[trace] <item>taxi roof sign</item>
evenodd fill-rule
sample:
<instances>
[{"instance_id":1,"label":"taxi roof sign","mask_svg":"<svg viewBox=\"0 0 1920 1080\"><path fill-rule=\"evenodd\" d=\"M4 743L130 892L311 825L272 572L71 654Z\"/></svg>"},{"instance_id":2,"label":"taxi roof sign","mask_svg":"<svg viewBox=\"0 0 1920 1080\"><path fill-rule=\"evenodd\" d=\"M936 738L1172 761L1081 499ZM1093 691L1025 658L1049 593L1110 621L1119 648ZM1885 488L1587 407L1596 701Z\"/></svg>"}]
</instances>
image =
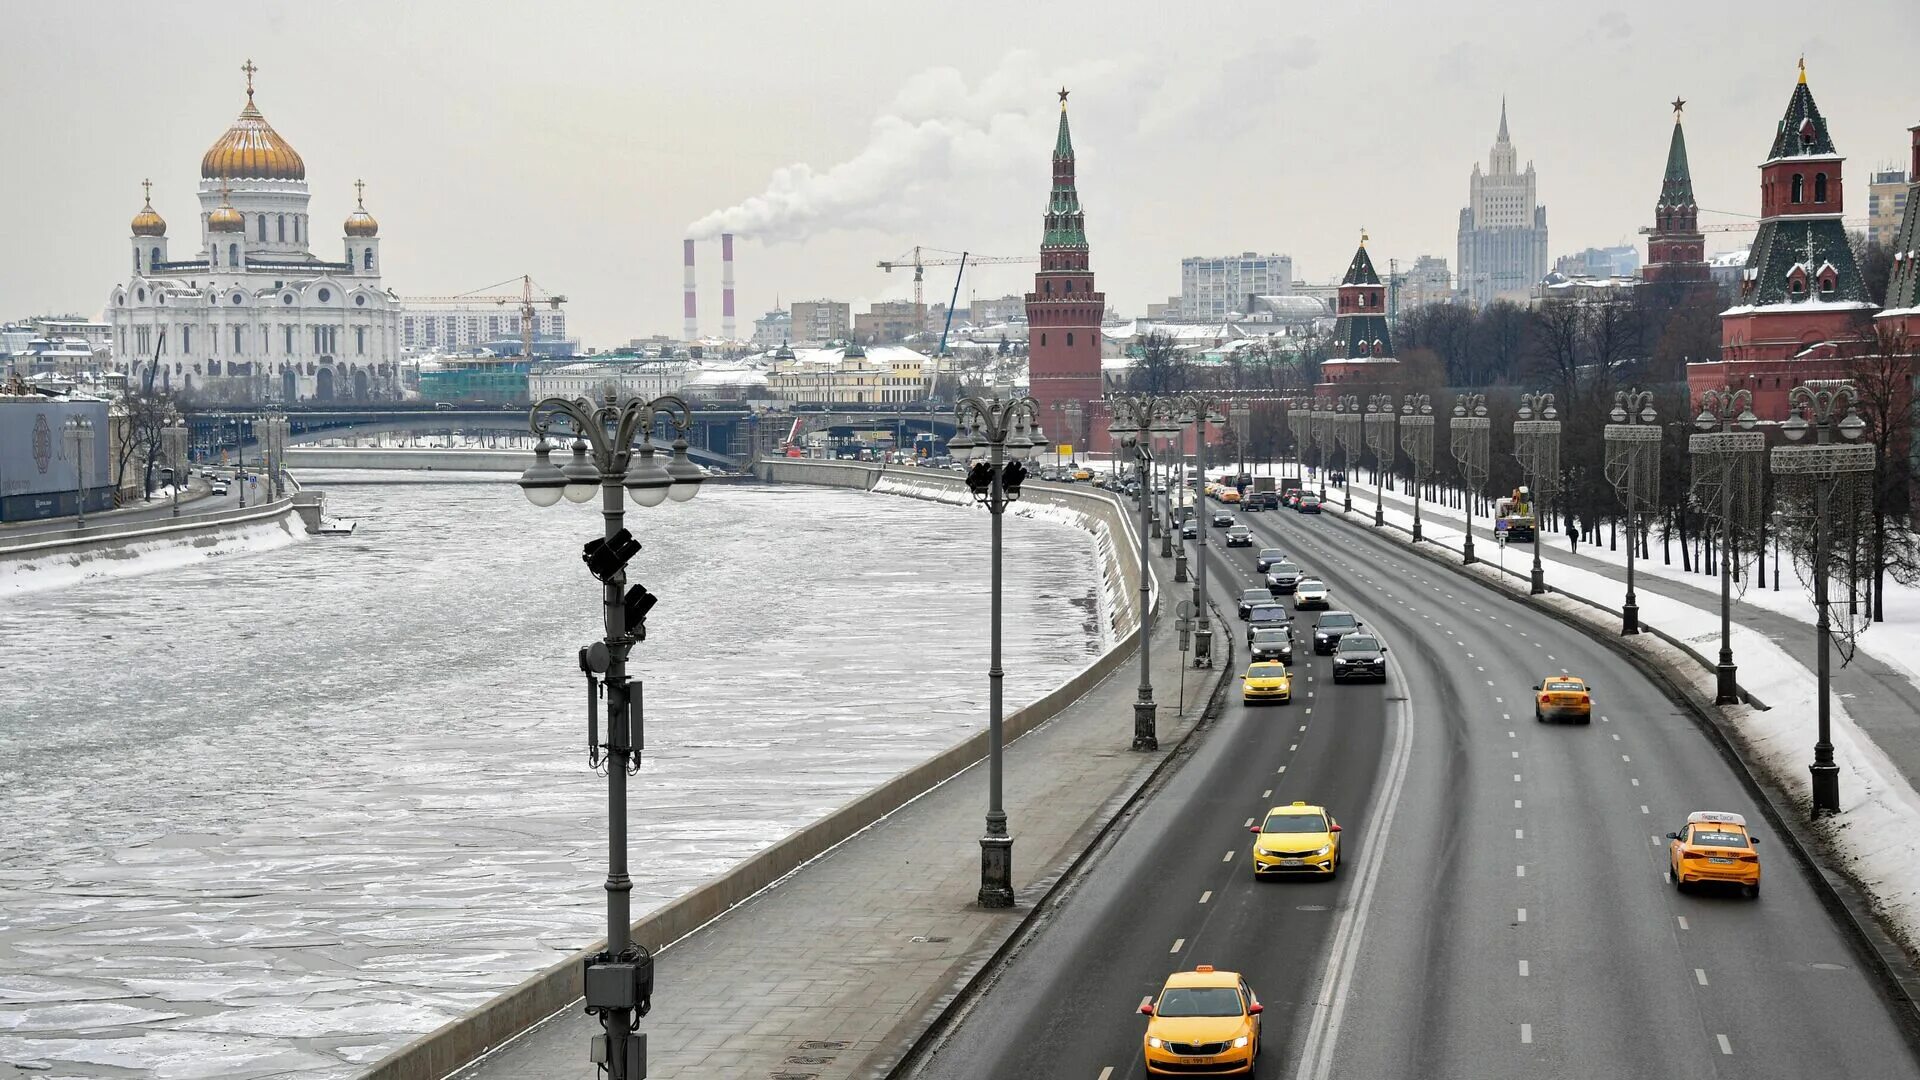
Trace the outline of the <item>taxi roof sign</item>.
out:
<instances>
[{"instance_id":1,"label":"taxi roof sign","mask_svg":"<svg viewBox=\"0 0 1920 1080\"><path fill-rule=\"evenodd\" d=\"M1689 824L1703 823L1718 824L1728 824L1745 828L1747 823L1743 815L1729 812L1705 811L1689 813L1687 820Z\"/></svg>"}]
</instances>

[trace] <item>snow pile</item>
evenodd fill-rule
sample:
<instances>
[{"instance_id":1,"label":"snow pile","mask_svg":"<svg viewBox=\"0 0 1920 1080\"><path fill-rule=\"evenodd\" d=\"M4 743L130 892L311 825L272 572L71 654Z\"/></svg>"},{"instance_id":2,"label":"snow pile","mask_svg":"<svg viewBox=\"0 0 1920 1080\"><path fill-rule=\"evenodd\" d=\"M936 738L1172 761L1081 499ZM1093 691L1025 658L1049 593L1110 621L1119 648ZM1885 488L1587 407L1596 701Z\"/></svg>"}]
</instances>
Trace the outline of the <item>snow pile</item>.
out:
<instances>
[{"instance_id":1,"label":"snow pile","mask_svg":"<svg viewBox=\"0 0 1920 1080\"><path fill-rule=\"evenodd\" d=\"M307 536L297 516L289 513L278 518L222 528L212 535L190 532L165 534L148 540L133 540L103 548L60 548L17 555L0 552L0 596L14 596L60 588L95 579L116 578L176 569L211 558L271 551L303 541Z\"/></svg>"}]
</instances>

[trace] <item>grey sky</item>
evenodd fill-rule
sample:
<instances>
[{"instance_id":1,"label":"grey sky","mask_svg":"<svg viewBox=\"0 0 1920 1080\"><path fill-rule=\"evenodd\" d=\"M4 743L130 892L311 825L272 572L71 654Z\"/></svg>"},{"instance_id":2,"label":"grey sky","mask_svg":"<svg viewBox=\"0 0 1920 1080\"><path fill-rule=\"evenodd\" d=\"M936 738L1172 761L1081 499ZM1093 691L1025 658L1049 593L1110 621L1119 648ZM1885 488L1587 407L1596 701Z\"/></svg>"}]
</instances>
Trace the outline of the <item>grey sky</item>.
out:
<instances>
[{"instance_id":1,"label":"grey sky","mask_svg":"<svg viewBox=\"0 0 1920 1080\"><path fill-rule=\"evenodd\" d=\"M1111 305L1131 314L1177 290L1179 257L1250 249L1289 252L1308 281L1341 271L1364 225L1377 265L1430 252L1451 261L1471 165L1486 160L1505 92L1517 152L1537 165L1555 254L1635 239L1658 193L1674 95L1683 95L1696 191L1704 207L1757 213L1757 171L1805 51L1812 88L1848 165L1847 214L1865 216L1867 171L1907 160L1907 127L1920 122L1920 92L1909 74L1920 45L1920 9L1909 0L1832 3L1817 20L1804 3L1246 3L762 2L333 3L207 7L15 0L0 15L11 48L1 73L11 256L0 270L0 314L97 310L128 266L125 237L146 175L176 243L191 245L198 159L244 103L240 62L255 59L260 109L306 160L321 253L331 255L358 176L381 227L387 283L403 294L451 294L525 273L570 296L574 329L596 346L680 328L680 242L695 221L775 187L803 201L770 238L742 233L737 248L741 330L779 299L905 297L911 277L873 267L916 244L1030 256L1038 246L1059 84L1067 83L1094 266ZM719 248L700 245L702 330L720 329ZM968 290L984 297L1023 290L1033 268L1013 265L970 274ZM952 288L951 270L928 271L929 303ZM1741 245L1738 234L1709 234L1709 252Z\"/></svg>"}]
</instances>

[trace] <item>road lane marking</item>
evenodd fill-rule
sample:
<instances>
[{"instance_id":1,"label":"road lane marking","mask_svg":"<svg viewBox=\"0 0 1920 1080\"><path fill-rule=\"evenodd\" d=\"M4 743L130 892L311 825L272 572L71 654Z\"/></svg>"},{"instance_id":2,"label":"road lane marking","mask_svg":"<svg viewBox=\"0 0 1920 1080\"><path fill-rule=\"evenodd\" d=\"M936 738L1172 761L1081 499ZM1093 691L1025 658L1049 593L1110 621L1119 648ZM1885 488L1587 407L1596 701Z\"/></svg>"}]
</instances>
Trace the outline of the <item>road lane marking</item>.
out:
<instances>
[{"instance_id":1,"label":"road lane marking","mask_svg":"<svg viewBox=\"0 0 1920 1080\"><path fill-rule=\"evenodd\" d=\"M1231 862L1236 852L1230 850L1223 856L1223 862Z\"/></svg>"},{"instance_id":2,"label":"road lane marking","mask_svg":"<svg viewBox=\"0 0 1920 1080\"><path fill-rule=\"evenodd\" d=\"M1295 744L1290 744L1289 752L1293 752L1297 751L1297 743Z\"/></svg>"},{"instance_id":3,"label":"road lane marking","mask_svg":"<svg viewBox=\"0 0 1920 1080\"><path fill-rule=\"evenodd\" d=\"M1277 771L1278 774L1285 774L1287 767L1283 765L1278 768Z\"/></svg>"},{"instance_id":4,"label":"road lane marking","mask_svg":"<svg viewBox=\"0 0 1920 1080\"><path fill-rule=\"evenodd\" d=\"M1624 754L1621 755L1623 762L1630 762L1631 760L1630 756Z\"/></svg>"},{"instance_id":5,"label":"road lane marking","mask_svg":"<svg viewBox=\"0 0 1920 1080\"><path fill-rule=\"evenodd\" d=\"M1514 774L1513 778L1515 783L1522 782L1522 774Z\"/></svg>"},{"instance_id":6,"label":"road lane marking","mask_svg":"<svg viewBox=\"0 0 1920 1080\"><path fill-rule=\"evenodd\" d=\"M1144 1007L1152 1002L1153 998L1151 994L1142 997L1140 1004L1140 1006Z\"/></svg>"},{"instance_id":7,"label":"road lane marking","mask_svg":"<svg viewBox=\"0 0 1920 1080\"><path fill-rule=\"evenodd\" d=\"M1299 731L1303 732L1307 730L1307 725L1303 724L1299 726Z\"/></svg>"},{"instance_id":8,"label":"road lane marking","mask_svg":"<svg viewBox=\"0 0 1920 1080\"><path fill-rule=\"evenodd\" d=\"M1199 904L1205 904L1210 900L1211 894L1211 889L1203 892L1199 900Z\"/></svg>"},{"instance_id":9,"label":"road lane marking","mask_svg":"<svg viewBox=\"0 0 1920 1080\"><path fill-rule=\"evenodd\" d=\"M1185 938L1177 938L1170 949L1170 954L1179 952L1185 943Z\"/></svg>"},{"instance_id":10,"label":"road lane marking","mask_svg":"<svg viewBox=\"0 0 1920 1080\"><path fill-rule=\"evenodd\" d=\"M1687 918L1684 916L1676 916L1680 930L1689 930L1690 928Z\"/></svg>"},{"instance_id":11,"label":"road lane marking","mask_svg":"<svg viewBox=\"0 0 1920 1080\"><path fill-rule=\"evenodd\" d=\"M1640 786L1640 781L1636 778L1632 778L1631 782L1633 786Z\"/></svg>"},{"instance_id":12,"label":"road lane marking","mask_svg":"<svg viewBox=\"0 0 1920 1080\"><path fill-rule=\"evenodd\" d=\"M1728 1037L1724 1034L1716 1034L1716 1039L1723 1055L1732 1055L1733 1051Z\"/></svg>"},{"instance_id":13,"label":"road lane marking","mask_svg":"<svg viewBox=\"0 0 1920 1080\"><path fill-rule=\"evenodd\" d=\"M1694 972L1697 982L1701 986L1706 986L1710 985L1704 969L1699 968L1695 968Z\"/></svg>"},{"instance_id":14,"label":"road lane marking","mask_svg":"<svg viewBox=\"0 0 1920 1080\"><path fill-rule=\"evenodd\" d=\"M1532 1033L1532 1028L1530 1024L1523 1023L1521 1026L1521 1042L1524 1044L1531 1044L1533 1040Z\"/></svg>"},{"instance_id":15,"label":"road lane marking","mask_svg":"<svg viewBox=\"0 0 1920 1080\"><path fill-rule=\"evenodd\" d=\"M1111 1065L1103 1068L1095 1080L1109 1080L1115 1070Z\"/></svg>"},{"instance_id":16,"label":"road lane marking","mask_svg":"<svg viewBox=\"0 0 1920 1080\"><path fill-rule=\"evenodd\" d=\"M1650 835L1650 843L1655 846L1658 846L1661 840L1660 836L1654 835Z\"/></svg>"},{"instance_id":17,"label":"road lane marking","mask_svg":"<svg viewBox=\"0 0 1920 1080\"><path fill-rule=\"evenodd\" d=\"M1522 809L1522 801L1517 798L1514 802L1514 809Z\"/></svg>"},{"instance_id":18,"label":"road lane marking","mask_svg":"<svg viewBox=\"0 0 1920 1080\"><path fill-rule=\"evenodd\" d=\"M1509 730L1507 733L1510 739L1517 737L1516 732Z\"/></svg>"},{"instance_id":19,"label":"road lane marking","mask_svg":"<svg viewBox=\"0 0 1920 1080\"><path fill-rule=\"evenodd\" d=\"M1495 700L1497 704L1504 704L1504 698L1496 695Z\"/></svg>"},{"instance_id":20,"label":"road lane marking","mask_svg":"<svg viewBox=\"0 0 1920 1080\"><path fill-rule=\"evenodd\" d=\"M1527 910L1523 907L1517 909L1517 922L1523 923L1527 921Z\"/></svg>"},{"instance_id":21,"label":"road lane marking","mask_svg":"<svg viewBox=\"0 0 1920 1080\"><path fill-rule=\"evenodd\" d=\"M1520 977L1528 977L1530 973L1529 968L1529 962L1523 958L1518 961L1518 973Z\"/></svg>"},{"instance_id":22,"label":"road lane marking","mask_svg":"<svg viewBox=\"0 0 1920 1080\"><path fill-rule=\"evenodd\" d=\"M1512 759L1517 759L1520 757L1520 753L1516 750L1511 752Z\"/></svg>"},{"instance_id":23,"label":"road lane marking","mask_svg":"<svg viewBox=\"0 0 1920 1080\"><path fill-rule=\"evenodd\" d=\"M1616 733L1610 733L1610 737L1615 741L1620 741L1620 736Z\"/></svg>"},{"instance_id":24,"label":"road lane marking","mask_svg":"<svg viewBox=\"0 0 1920 1080\"><path fill-rule=\"evenodd\" d=\"M1255 819L1251 817L1246 820L1244 827L1251 827L1254 823Z\"/></svg>"},{"instance_id":25,"label":"road lane marking","mask_svg":"<svg viewBox=\"0 0 1920 1080\"><path fill-rule=\"evenodd\" d=\"M1516 827L1515 832L1515 839L1518 840L1524 839L1524 830Z\"/></svg>"},{"instance_id":26,"label":"road lane marking","mask_svg":"<svg viewBox=\"0 0 1920 1080\"><path fill-rule=\"evenodd\" d=\"M1526 877L1526 869L1524 864L1516 865L1516 877Z\"/></svg>"},{"instance_id":27,"label":"road lane marking","mask_svg":"<svg viewBox=\"0 0 1920 1080\"><path fill-rule=\"evenodd\" d=\"M1272 789L1267 789L1263 791L1262 797L1263 799L1270 798L1272 794Z\"/></svg>"},{"instance_id":28,"label":"road lane marking","mask_svg":"<svg viewBox=\"0 0 1920 1080\"><path fill-rule=\"evenodd\" d=\"M1650 814L1650 808L1645 804L1640 805L1640 810L1643 814Z\"/></svg>"}]
</instances>

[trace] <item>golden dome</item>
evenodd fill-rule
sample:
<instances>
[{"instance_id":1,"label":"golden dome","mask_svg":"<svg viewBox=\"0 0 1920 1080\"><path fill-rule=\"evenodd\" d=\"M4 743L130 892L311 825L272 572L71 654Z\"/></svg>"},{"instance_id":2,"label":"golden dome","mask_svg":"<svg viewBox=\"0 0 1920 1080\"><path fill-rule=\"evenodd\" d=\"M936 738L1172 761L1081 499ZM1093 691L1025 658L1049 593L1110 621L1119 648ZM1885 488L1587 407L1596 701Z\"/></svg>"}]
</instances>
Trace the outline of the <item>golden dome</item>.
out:
<instances>
[{"instance_id":1,"label":"golden dome","mask_svg":"<svg viewBox=\"0 0 1920 1080\"><path fill-rule=\"evenodd\" d=\"M378 230L377 221L364 209L364 183L356 179L357 207L344 222L344 233L350 237L376 237Z\"/></svg>"},{"instance_id":2,"label":"golden dome","mask_svg":"<svg viewBox=\"0 0 1920 1080\"><path fill-rule=\"evenodd\" d=\"M165 237L166 225L164 221L151 205L150 193L151 181L142 181L147 193L145 204L140 212L135 215L131 223L132 234L136 236Z\"/></svg>"},{"instance_id":3,"label":"golden dome","mask_svg":"<svg viewBox=\"0 0 1920 1080\"><path fill-rule=\"evenodd\" d=\"M247 102L234 123L202 158L202 175L203 179L266 179L305 180L304 163L298 153L279 136L253 104L252 74L256 69L249 60L242 70L247 74Z\"/></svg>"},{"instance_id":4,"label":"golden dome","mask_svg":"<svg viewBox=\"0 0 1920 1080\"><path fill-rule=\"evenodd\" d=\"M229 204L226 188L223 184L222 193L222 204L208 215L208 229L213 232L244 232L245 225L243 216Z\"/></svg>"}]
</instances>

